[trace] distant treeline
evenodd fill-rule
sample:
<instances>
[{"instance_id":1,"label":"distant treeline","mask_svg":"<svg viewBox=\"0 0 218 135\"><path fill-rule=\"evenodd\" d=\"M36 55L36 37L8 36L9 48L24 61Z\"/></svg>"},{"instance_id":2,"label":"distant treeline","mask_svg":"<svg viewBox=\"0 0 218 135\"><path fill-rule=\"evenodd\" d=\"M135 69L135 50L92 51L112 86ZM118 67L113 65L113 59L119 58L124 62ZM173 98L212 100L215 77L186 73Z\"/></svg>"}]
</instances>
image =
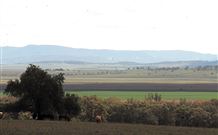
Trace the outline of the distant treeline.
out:
<instances>
[{"instance_id":1,"label":"distant treeline","mask_svg":"<svg viewBox=\"0 0 218 135\"><path fill-rule=\"evenodd\" d=\"M141 69L148 70L173 70L171 71L183 69L184 70L189 70L187 69L195 70L199 70L197 71L202 70L218 70L218 65L212 66L206 65L208 66L203 66L191 67L187 66L183 67L159 67L145 66L139 66L128 68L128 70L137 70Z\"/></svg>"},{"instance_id":2,"label":"distant treeline","mask_svg":"<svg viewBox=\"0 0 218 135\"><path fill-rule=\"evenodd\" d=\"M170 71L183 70L194 70L198 71L203 70L217 70L218 72L218 65L209 66L209 65L207 66L202 66L192 67L188 66L182 67L177 66L175 67L161 67L145 66L141 66L129 67L125 69L121 70L116 69L106 70L97 70L100 71L96 73L101 74L118 73L124 73L121 71L136 70L148 70L150 71L157 70L155 71L160 70ZM74 70L70 69L58 68L53 69L47 68L49 69L45 69L45 71L71 71L78 72L78 73L83 71L85 70Z\"/></svg>"}]
</instances>

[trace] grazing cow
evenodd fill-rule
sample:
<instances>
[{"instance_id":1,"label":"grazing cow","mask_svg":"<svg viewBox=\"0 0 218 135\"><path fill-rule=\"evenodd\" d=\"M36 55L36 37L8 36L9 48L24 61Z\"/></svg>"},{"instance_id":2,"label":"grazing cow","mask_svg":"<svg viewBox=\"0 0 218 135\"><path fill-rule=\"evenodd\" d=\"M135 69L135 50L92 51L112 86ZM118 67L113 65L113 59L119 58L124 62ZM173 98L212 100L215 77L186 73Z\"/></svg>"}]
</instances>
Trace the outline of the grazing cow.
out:
<instances>
[{"instance_id":1,"label":"grazing cow","mask_svg":"<svg viewBox=\"0 0 218 135\"><path fill-rule=\"evenodd\" d=\"M0 120L3 116L3 112L0 112Z\"/></svg>"},{"instance_id":2,"label":"grazing cow","mask_svg":"<svg viewBox=\"0 0 218 135\"><path fill-rule=\"evenodd\" d=\"M97 115L95 119L96 121L96 123L101 123L102 121L102 117L99 115Z\"/></svg>"}]
</instances>

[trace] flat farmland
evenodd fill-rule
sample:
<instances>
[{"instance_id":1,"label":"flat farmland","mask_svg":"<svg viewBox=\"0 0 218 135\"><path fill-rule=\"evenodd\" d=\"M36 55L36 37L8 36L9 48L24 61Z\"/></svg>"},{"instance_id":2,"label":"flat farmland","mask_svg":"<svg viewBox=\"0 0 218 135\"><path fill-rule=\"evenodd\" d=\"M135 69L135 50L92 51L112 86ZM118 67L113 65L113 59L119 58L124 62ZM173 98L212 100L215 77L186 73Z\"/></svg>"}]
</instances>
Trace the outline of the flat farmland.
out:
<instances>
[{"instance_id":1,"label":"flat farmland","mask_svg":"<svg viewBox=\"0 0 218 135\"><path fill-rule=\"evenodd\" d=\"M187 84L179 84L171 83L173 84L163 83L98 83L94 84L64 84L64 90L69 93L74 93L80 96L91 96L95 95L100 98L104 98L115 97L123 99L130 99L130 98L142 100L150 93L157 93L161 95L163 100L176 100L180 99L195 100L203 100L218 99L218 90L217 83L213 83ZM4 96L2 92L0 92L0 96ZM5 85L1 87L4 89Z\"/></svg>"},{"instance_id":2,"label":"flat farmland","mask_svg":"<svg viewBox=\"0 0 218 135\"><path fill-rule=\"evenodd\" d=\"M139 91L158 92L202 92L218 92L218 83L122 83L116 82L118 83L77 83L79 84L71 83L64 83L63 89L69 91L69 90L78 91L122 91ZM0 89L3 90L5 89L6 85L7 84L0 84Z\"/></svg>"},{"instance_id":3,"label":"flat farmland","mask_svg":"<svg viewBox=\"0 0 218 135\"><path fill-rule=\"evenodd\" d=\"M141 92L125 91L127 92L121 91L80 91L74 92L70 91L72 92L68 92L66 93L76 94L82 97L83 96L96 96L100 98L108 98L113 97L123 99L133 99L142 100L149 96L148 95L152 93L153 92ZM203 100L218 99L218 92L156 92L161 95L162 99L167 100L176 100L180 99L195 100ZM154 92L153 93L154 95Z\"/></svg>"},{"instance_id":4,"label":"flat farmland","mask_svg":"<svg viewBox=\"0 0 218 135\"><path fill-rule=\"evenodd\" d=\"M199 92L218 92L218 71L215 69L202 69L200 70L196 68L190 69L179 68L179 69L168 68L162 69L151 69L145 68L141 69L133 68L128 68L128 66L114 65L105 65L103 64L97 65L51 65L40 65L50 74L57 74L61 72L65 74L64 90L72 90L87 91L92 90L97 91L108 90L112 91L116 90L123 91L132 91L130 90L139 91L158 91L160 92L165 91L170 92L168 91ZM21 65L8 65L3 66L2 80L0 81L1 87L0 87L3 91L8 80L18 78L25 70L26 65ZM58 69L63 69L60 71L56 70Z\"/></svg>"},{"instance_id":5,"label":"flat farmland","mask_svg":"<svg viewBox=\"0 0 218 135\"><path fill-rule=\"evenodd\" d=\"M213 98L217 98L218 88L218 71L215 69L202 69L198 70L197 68L190 69L186 69L182 68L174 70L175 69L146 69L148 68L140 69L128 68L128 66L124 67L116 67L119 65L110 65L108 68L108 65L91 65L87 66L83 65L67 65L45 66L44 64L44 68L51 74L57 74L61 72L65 73L65 82L63 86L64 90L69 92L69 91L77 94L81 96L88 96L95 95L101 98L118 97L124 99L132 98L137 99L144 99L148 93L155 93L157 92L161 94L163 99L178 99L182 98L191 99L199 99L208 100ZM18 68L16 64L15 66L3 68L3 74L2 79L3 79L0 83L1 90L4 90L8 80L18 78L25 70L25 66L21 64ZM60 71L57 71L61 68L64 68Z\"/></svg>"},{"instance_id":6,"label":"flat farmland","mask_svg":"<svg viewBox=\"0 0 218 135\"><path fill-rule=\"evenodd\" d=\"M106 90L113 91L141 91L166 92L180 91L187 92L217 92L218 90L218 83L175 83L121 83L117 82L119 83L95 83L73 84L69 84L65 83L64 85L64 89L67 90L76 90L83 91L83 90L87 91L91 90L98 91Z\"/></svg>"},{"instance_id":7,"label":"flat farmland","mask_svg":"<svg viewBox=\"0 0 218 135\"><path fill-rule=\"evenodd\" d=\"M75 94L81 97L86 96L96 96L103 99L112 97L113 98L118 98L126 100L127 99L133 99L142 100L148 97L148 94L155 93L157 93L161 95L162 99L167 100L177 100L181 99L194 100L203 100L218 99L218 92L152 92L134 91L66 91L66 93ZM0 97L1 97L5 96L2 91L1 93L0 91Z\"/></svg>"},{"instance_id":8,"label":"flat farmland","mask_svg":"<svg viewBox=\"0 0 218 135\"><path fill-rule=\"evenodd\" d=\"M155 126L139 124L126 124L110 123L106 123L98 124L90 122L73 122L51 121L43 121L23 120L0 120L0 134L3 135L15 135L13 134L20 135L40 135L38 134L47 135L195 135L193 134L200 135L214 135L218 134L218 129L206 128L198 128L167 126Z\"/></svg>"}]
</instances>

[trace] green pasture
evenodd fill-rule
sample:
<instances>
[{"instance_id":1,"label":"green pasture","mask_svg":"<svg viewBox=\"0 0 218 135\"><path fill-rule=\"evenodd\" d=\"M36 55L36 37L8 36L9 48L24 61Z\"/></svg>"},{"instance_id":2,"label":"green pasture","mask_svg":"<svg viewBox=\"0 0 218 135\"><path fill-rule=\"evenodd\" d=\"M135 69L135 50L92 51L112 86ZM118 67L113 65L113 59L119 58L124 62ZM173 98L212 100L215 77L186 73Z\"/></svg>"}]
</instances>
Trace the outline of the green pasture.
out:
<instances>
[{"instance_id":1,"label":"green pasture","mask_svg":"<svg viewBox=\"0 0 218 135\"><path fill-rule=\"evenodd\" d=\"M105 98L114 97L124 99L130 99L130 98L142 100L146 97L151 93L155 93L153 92L147 92L135 91L137 92L131 91L67 91L67 93L72 93L76 94L80 96L94 96L94 95L100 98ZM175 99L180 99L197 100L203 100L218 99L218 92L154 92L161 95L162 99L171 100ZM3 96L3 92L0 92L0 96Z\"/></svg>"},{"instance_id":2,"label":"green pasture","mask_svg":"<svg viewBox=\"0 0 218 135\"><path fill-rule=\"evenodd\" d=\"M132 92L122 91L77 91L75 92L71 91L66 93L72 93L76 94L80 96L91 96L95 95L100 98L104 98L115 97L123 99L131 99L129 98L137 99L141 100L148 96L149 93L153 93L151 92L136 92L130 91ZM174 100L178 99L203 100L218 99L218 92L155 92L162 96L162 99L171 100L176 99Z\"/></svg>"},{"instance_id":3,"label":"green pasture","mask_svg":"<svg viewBox=\"0 0 218 135\"><path fill-rule=\"evenodd\" d=\"M0 92L0 96L3 96L4 95L3 92Z\"/></svg>"}]
</instances>

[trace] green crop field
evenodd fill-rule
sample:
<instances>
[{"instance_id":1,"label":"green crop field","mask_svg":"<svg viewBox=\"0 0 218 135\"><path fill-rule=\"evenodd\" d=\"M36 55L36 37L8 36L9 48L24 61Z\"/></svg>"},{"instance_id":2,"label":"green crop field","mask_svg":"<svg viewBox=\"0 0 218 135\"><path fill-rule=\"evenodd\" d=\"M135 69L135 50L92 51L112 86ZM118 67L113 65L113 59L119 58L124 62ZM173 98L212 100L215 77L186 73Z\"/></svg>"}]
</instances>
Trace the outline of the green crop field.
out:
<instances>
[{"instance_id":1,"label":"green crop field","mask_svg":"<svg viewBox=\"0 0 218 135\"><path fill-rule=\"evenodd\" d=\"M76 94L80 96L89 96L96 95L97 97L104 98L115 97L123 99L127 99L131 98L136 99L141 99L139 100L145 99L146 95L147 97L149 93L153 93L151 92L142 92L124 91L79 91L73 92L71 91L67 93L72 93ZM182 99L199 100L203 100L218 99L218 92L156 92L162 96L162 99L170 100L175 99Z\"/></svg>"},{"instance_id":2,"label":"green crop field","mask_svg":"<svg viewBox=\"0 0 218 135\"><path fill-rule=\"evenodd\" d=\"M3 96L4 95L3 92L0 92L0 96Z\"/></svg>"},{"instance_id":3,"label":"green crop field","mask_svg":"<svg viewBox=\"0 0 218 135\"><path fill-rule=\"evenodd\" d=\"M130 98L142 100L146 98L145 97L149 96L147 95L153 92L145 92L139 91L135 92L131 91L67 91L67 93L72 93L76 94L80 96L93 96L95 95L100 98L104 98L115 97L123 99L130 99ZM203 100L218 99L218 92L156 92L161 95L162 99L169 100L171 100L176 99L174 100L180 99L197 100ZM3 92L0 92L0 96L3 96Z\"/></svg>"}]
</instances>

